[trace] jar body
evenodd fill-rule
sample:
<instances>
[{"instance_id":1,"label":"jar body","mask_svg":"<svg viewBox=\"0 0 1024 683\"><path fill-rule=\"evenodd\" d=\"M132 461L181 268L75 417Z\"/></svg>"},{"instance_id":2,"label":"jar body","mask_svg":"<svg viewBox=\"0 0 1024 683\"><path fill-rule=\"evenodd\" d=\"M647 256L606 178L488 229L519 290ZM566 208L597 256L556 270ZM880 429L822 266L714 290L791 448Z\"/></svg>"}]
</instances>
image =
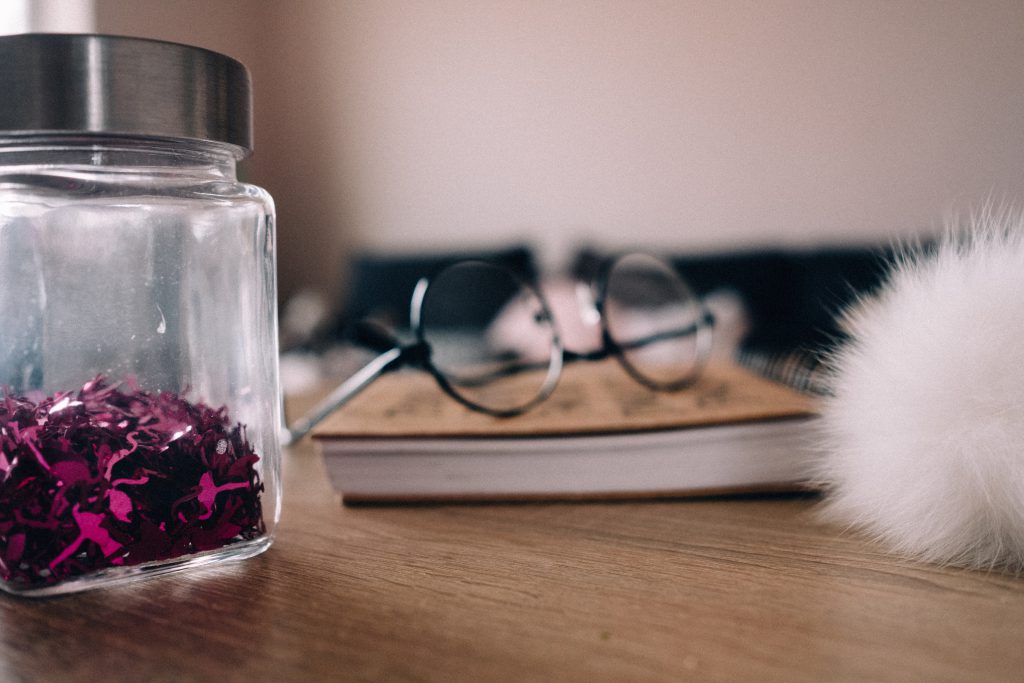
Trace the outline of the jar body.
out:
<instances>
[{"instance_id":1,"label":"jar body","mask_svg":"<svg viewBox=\"0 0 1024 683\"><path fill-rule=\"evenodd\" d=\"M11 592L41 594L72 591L135 576L257 554L269 546L280 509L276 300L274 209L268 194L235 178L235 150L224 144L138 139L0 139L0 510L0 587Z\"/></svg>"}]
</instances>

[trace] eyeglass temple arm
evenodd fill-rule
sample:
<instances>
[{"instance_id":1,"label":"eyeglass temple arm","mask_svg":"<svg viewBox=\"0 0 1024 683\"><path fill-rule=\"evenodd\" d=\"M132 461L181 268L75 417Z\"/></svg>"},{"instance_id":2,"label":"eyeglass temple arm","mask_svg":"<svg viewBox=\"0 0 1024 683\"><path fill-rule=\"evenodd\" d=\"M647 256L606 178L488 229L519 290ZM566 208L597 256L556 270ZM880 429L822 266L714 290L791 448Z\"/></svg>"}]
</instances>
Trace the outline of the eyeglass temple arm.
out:
<instances>
[{"instance_id":1,"label":"eyeglass temple arm","mask_svg":"<svg viewBox=\"0 0 1024 683\"><path fill-rule=\"evenodd\" d=\"M714 315L709 311L704 311L700 320L685 327L666 330L625 342L612 342L615 348L626 351L640 348L661 341L698 334L701 330L712 327L714 323Z\"/></svg>"},{"instance_id":2,"label":"eyeglass temple arm","mask_svg":"<svg viewBox=\"0 0 1024 683\"><path fill-rule=\"evenodd\" d=\"M628 351L643 347L663 340L689 336L698 333L703 329L713 327L715 320L712 312L706 309L702 313L699 321L682 328L671 329L624 342L617 342L607 335L603 347L594 351L586 352L577 352L566 349L563 356L565 362L602 360L617 351Z\"/></svg>"},{"instance_id":3,"label":"eyeglass temple arm","mask_svg":"<svg viewBox=\"0 0 1024 683\"><path fill-rule=\"evenodd\" d=\"M324 419L357 395L381 375L400 366L409 357L410 347L395 346L377 356L336 388L331 394L324 399L311 411L294 422L291 427L283 426L281 436L282 445L287 446L296 443Z\"/></svg>"},{"instance_id":4,"label":"eyeglass temple arm","mask_svg":"<svg viewBox=\"0 0 1024 683\"><path fill-rule=\"evenodd\" d=\"M667 330L625 342L617 342L607 335L604 344L598 349L586 352L581 352L563 348L562 353L562 363L603 360L615 353L633 350L661 341L693 335L714 325L714 315L709 311L704 309L699 320L685 327ZM497 370L474 376L455 378L462 387L482 386L501 378L533 370L541 370L548 367L548 363L528 362L516 364L510 364Z\"/></svg>"}]
</instances>

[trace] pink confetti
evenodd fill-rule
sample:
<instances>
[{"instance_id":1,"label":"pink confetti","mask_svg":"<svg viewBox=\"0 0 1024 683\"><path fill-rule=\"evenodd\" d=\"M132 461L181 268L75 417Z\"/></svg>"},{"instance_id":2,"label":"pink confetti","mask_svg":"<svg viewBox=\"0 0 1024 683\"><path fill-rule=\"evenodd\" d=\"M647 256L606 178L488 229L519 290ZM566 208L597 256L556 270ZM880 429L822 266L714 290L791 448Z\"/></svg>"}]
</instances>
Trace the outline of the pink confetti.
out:
<instances>
[{"instance_id":1,"label":"pink confetti","mask_svg":"<svg viewBox=\"0 0 1024 683\"><path fill-rule=\"evenodd\" d=\"M130 515L133 509L130 496L118 489L114 488L109 491L109 508L112 514L119 520L125 522L130 521Z\"/></svg>"},{"instance_id":2,"label":"pink confetti","mask_svg":"<svg viewBox=\"0 0 1024 683\"><path fill-rule=\"evenodd\" d=\"M16 397L7 392L0 401L0 579L24 587L47 585L105 568L165 560L259 537L265 533L260 495L264 487L254 466L258 460L240 423L232 425L225 408L216 409L167 393L142 392L134 382L125 381L126 390L97 376L76 392L59 392L50 397Z\"/></svg>"}]
</instances>

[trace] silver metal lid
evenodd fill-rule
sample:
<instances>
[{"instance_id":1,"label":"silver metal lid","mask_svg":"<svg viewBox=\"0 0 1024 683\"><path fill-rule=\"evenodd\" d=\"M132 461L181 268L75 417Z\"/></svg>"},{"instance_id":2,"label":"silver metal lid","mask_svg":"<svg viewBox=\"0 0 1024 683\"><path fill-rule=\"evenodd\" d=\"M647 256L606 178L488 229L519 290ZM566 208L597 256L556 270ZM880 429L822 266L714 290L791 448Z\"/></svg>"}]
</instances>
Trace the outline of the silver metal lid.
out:
<instances>
[{"instance_id":1,"label":"silver metal lid","mask_svg":"<svg viewBox=\"0 0 1024 683\"><path fill-rule=\"evenodd\" d=\"M42 134L129 135L206 140L232 144L248 153L252 148L252 108L251 81L247 68L234 59L212 51L174 43L127 37L79 34L23 34L0 36L0 134Z\"/></svg>"}]
</instances>

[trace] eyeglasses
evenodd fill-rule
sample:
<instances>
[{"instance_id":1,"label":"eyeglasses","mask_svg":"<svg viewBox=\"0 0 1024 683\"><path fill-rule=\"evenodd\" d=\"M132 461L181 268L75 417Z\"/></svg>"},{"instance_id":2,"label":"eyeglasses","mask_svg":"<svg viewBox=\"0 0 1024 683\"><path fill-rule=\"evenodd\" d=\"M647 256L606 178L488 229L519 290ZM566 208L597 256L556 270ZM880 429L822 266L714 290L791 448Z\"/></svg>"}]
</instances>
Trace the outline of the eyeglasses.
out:
<instances>
[{"instance_id":1,"label":"eyeglasses","mask_svg":"<svg viewBox=\"0 0 1024 683\"><path fill-rule=\"evenodd\" d=\"M483 261L460 261L444 269L434 277L420 279L413 291L410 306L411 341L403 344L396 335L376 325L363 323L356 326L357 341L380 354L341 384L311 412L283 431L284 444L294 443L383 374L406 366L428 371L446 394L469 408L499 418L523 414L546 399L555 388L565 362L596 361L614 357L633 379L655 391L679 391L698 378L710 354L713 319L699 298L669 264L649 254L631 253L604 261L594 278L583 310L600 330L600 347L587 352L564 349L551 309L538 291L509 269Z\"/></svg>"}]
</instances>

